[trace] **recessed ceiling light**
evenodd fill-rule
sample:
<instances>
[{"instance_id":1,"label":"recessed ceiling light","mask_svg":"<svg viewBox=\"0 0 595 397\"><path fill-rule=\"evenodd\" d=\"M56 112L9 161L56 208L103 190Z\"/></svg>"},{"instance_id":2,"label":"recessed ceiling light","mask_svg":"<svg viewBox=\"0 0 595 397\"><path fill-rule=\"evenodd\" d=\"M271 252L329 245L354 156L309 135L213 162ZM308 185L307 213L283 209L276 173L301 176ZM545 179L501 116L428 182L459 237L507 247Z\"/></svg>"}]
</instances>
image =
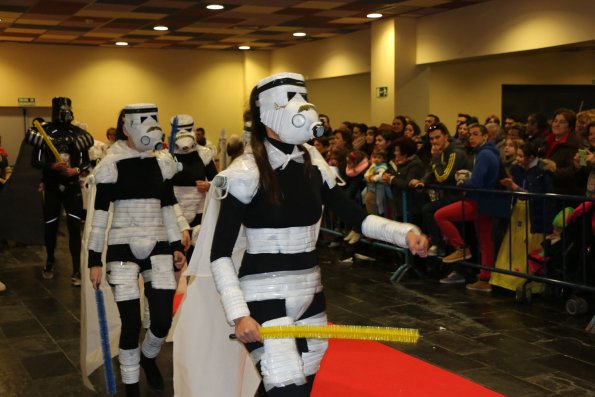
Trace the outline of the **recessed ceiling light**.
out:
<instances>
[{"instance_id":1,"label":"recessed ceiling light","mask_svg":"<svg viewBox=\"0 0 595 397\"><path fill-rule=\"evenodd\" d=\"M114 44L117 46L128 46L128 42L123 41L119 41Z\"/></svg>"},{"instance_id":2,"label":"recessed ceiling light","mask_svg":"<svg viewBox=\"0 0 595 397\"><path fill-rule=\"evenodd\" d=\"M206 6L206 8L210 10L220 10L224 9L224 7L223 5L215 4L211 4Z\"/></svg>"},{"instance_id":3,"label":"recessed ceiling light","mask_svg":"<svg viewBox=\"0 0 595 397\"><path fill-rule=\"evenodd\" d=\"M380 18L384 15L380 13L369 13L371 14L367 14L367 18L375 19Z\"/></svg>"},{"instance_id":4,"label":"recessed ceiling light","mask_svg":"<svg viewBox=\"0 0 595 397\"><path fill-rule=\"evenodd\" d=\"M153 29L157 31L168 31L168 27L166 26L161 25L157 25L156 27L155 25Z\"/></svg>"},{"instance_id":5,"label":"recessed ceiling light","mask_svg":"<svg viewBox=\"0 0 595 397\"><path fill-rule=\"evenodd\" d=\"M293 33L293 36L296 37L302 37L306 36L306 33L304 32L297 32Z\"/></svg>"},{"instance_id":6,"label":"recessed ceiling light","mask_svg":"<svg viewBox=\"0 0 595 397\"><path fill-rule=\"evenodd\" d=\"M245 45L241 45L243 46L239 46L238 49L243 50L250 50L251 48L252 47Z\"/></svg>"}]
</instances>

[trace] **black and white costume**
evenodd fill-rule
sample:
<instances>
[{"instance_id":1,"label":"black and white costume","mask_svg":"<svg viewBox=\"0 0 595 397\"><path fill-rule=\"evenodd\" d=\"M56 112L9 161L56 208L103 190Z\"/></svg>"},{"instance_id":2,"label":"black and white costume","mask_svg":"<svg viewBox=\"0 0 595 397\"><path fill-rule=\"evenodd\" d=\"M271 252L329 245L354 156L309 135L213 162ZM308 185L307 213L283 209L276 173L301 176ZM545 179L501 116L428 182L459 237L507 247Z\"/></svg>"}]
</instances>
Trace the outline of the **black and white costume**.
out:
<instances>
[{"instance_id":1,"label":"black and white costume","mask_svg":"<svg viewBox=\"0 0 595 397\"><path fill-rule=\"evenodd\" d=\"M142 364L152 387L163 388L163 381L154 361L159 352L171 325L173 297L176 287L173 258L174 251L182 251L180 221L174 210L175 200L171 179L177 171L177 164L169 154L160 150L163 133L157 121L157 106L150 104L127 105L123 112L122 129L134 143L133 149L126 140L118 140L94 170L92 181L96 188L92 214L88 221L91 225L88 240L88 267L102 266L102 254L107 232L106 278L112 289L122 323L119 344L119 357L122 379L127 388L127 395L138 395L139 369ZM149 302L151 323L140 348L138 344L141 323L139 273L143 275L145 294ZM111 211L111 223L107 222Z\"/></svg>"},{"instance_id":2,"label":"black and white costume","mask_svg":"<svg viewBox=\"0 0 595 397\"><path fill-rule=\"evenodd\" d=\"M187 298L190 302L184 304L174 337L174 350L178 342L187 349L196 349L195 361L210 360L201 355L210 352L196 344L185 345L190 335L198 333L211 344L219 342L223 354L234 354L221 338L208 332L230 332L222 327L205 329L205 322L188 318L196 315L203 309L194 307L202 299L210 303L209 297L197 295L193 289L213 290L206 277L205 266L210 266L213 282L220 296L226 320L231 324L249 315L263 326L300 324L307 325L326 325L325 301L317 258L316 247L323 205L327 205L348 223L368 236L406 247L408 232L420 233L416 226L391 221L375 216L369 216L336 186L337 175L314 147L302 144L323 132L314 106L306 101L306 89L301 74L283 73L263 79L252 92L253 120L258 120L252 133L252 150L240 157L216 177L211 190L197 250L191 261L189 272L200 278L188 287ZM247 343L246 346L259 370L269 396L308 396L328 343L320 339L267 339L262 343ZM177 357L174 351L174 384L178 396L192 395L200 391L226 393L206 379L178 379L185 376L191 357ZM262 184L255 147L257 143L266 153L266 159L273 171L279 188L279 203L274 204ZM226 372L227 379L243 378L244 384L251 384L251 374L242 369L234 373L235 366ZM225 395L248 395L252 390L232 390ZM264 126L268 127L280 139L267 138ZM236 251L245 244L244 258L237 258ZM211 215L216 217L214 230L206 231L212 224ZM221 206L217 214L210 209ZM209 374L215 380L217 374Z\"/></svg>"},{"instance_id":3,"label":"black and white costume","mask_svg":"<svg viewBox=\"0 0 595 397\"><path fill-rule=\"evenodd\" d=\"M196 138L193 130L194 120L190 115L182 114L175 116L178 122L174 123L172 117L172 125L176 124L174 156L179 164L179 170L172 180L175 195L183 215L192 230L192 241L195 242L203 214L206 193L197 190L197 181L211 181L217 173L213 158L213 151L196 143ZM186 254L191 257L192 250Z\"/></svg>"},{"instance_id":4,"label":"black and white costume","mask_svg":"<svg viewBox=\"0 0 595 397\"><path fill-rule=\"evenodd\" d=\"M58 161L45 142L42 135L35 127L31 127L26 134L26 141L34 146L32 161L34 167L42 169L43 196L43 208L45 227L45 244L47 256L47 261L43 271L44 278L52 278L55 260L54 253L57 239L60 211L63 206L67 214L67 223L69 235L69 246L72 259L73 284L75 280L80 283L80 252L81 246L80 227L83 216L83 209L81 187L79 181L79 175L90 166L88 150L93 144L93 137L86 131L72 124L73 116L70 98L57 97L52 99L52 122L41 125L61 156L66 168L77 170L69 176L62 170L52 169L52 165Z\"/></svg>"}]
</instances>

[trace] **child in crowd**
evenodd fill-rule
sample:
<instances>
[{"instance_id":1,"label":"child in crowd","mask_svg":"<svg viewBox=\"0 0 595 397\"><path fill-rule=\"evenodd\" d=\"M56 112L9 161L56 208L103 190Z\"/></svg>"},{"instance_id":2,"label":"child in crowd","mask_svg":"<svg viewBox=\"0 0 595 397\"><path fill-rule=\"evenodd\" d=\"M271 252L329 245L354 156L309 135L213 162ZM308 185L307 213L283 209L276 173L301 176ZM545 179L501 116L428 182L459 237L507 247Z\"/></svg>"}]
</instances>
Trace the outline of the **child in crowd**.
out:
<instances>
[{"instance_id":1,"label":"child in crowd","mask_svg":"<svg viewBox=\"0 0 595 397\"><path fill-rule=\"evenodd\" d=\"M358 150L351 150L346 157L346 169L345 173L347 177L346 191L349 197L361 205L362 201L361 192L364 187L364 174L369 166L369 162L367 158L367 154L365 152ZM344 239L346 241L350 244L354 244L358 242L361 236L357 231L351 230Z\"/></svg>"},{"instance_id":2,"label":"child in crowd","mask_svg":"<svg viewBox=\"0 0 595 397\"><path fill-rule=\"evenodd\" d=\"M372 155L372 160L373 164L369 167L364 176L367 183L367 191L365 197L365 204L368 214L377 215L384 215L385 201L385 185L382 180L382 175L388 169L387 160L387 155L385 151L376 149Z\"/></svg>"}]
</instances>

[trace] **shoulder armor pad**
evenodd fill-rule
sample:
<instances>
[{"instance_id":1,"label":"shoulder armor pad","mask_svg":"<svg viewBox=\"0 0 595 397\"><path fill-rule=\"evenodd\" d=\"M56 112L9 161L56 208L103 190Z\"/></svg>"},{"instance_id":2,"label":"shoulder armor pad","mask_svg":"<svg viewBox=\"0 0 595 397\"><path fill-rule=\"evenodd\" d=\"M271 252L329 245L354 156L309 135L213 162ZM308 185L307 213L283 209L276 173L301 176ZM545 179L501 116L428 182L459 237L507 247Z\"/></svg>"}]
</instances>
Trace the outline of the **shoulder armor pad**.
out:
<instances>
[{"instance_id":1,"label":"shoulder armor pad","mask_svg":"<svg viewBox=\"0 0 595 397\"><path fill-rule=\"evenodd\" d=\"M205 166L209 164L213 159L215 154L212 149L199 145L197 145L197 152L202 161Z\"/></svg>"},{"instance_id":2,"label":"shoulder armor pad","mask_svg":"<svg viewBox=\"0 0 595 397\"><path fill-rule=\"evenodd\" d=\"M27 130L25 138L27 142L37 148L38 148L44 145L44 143L43 136L39 133L35 127L32 127Z\"/></svg>"},{"instance_id":3,"label":"shoulder armor pad","mask_svg":"<svg viewBox=\"0 0 595 397\"><path fill-rule=\"evenodd\" d=\"M228 168L218 174L216 177L219 181L214 181L214 187L221 189L227 189L228 192L244 204L249 204L257 192L259 185L259 171L253 156L250 152L249 154L244 154L236 159Z\"/></svg>"},{"instance_id":4,"label":"shoulder armor pad","mask_svg":"<svg viewBox=\"0 0 595 397\"><path fill-rule=\"evenodd\" d=\"M161 151L157 151L155 155L163 176L164 180L171 179L178 171L178 164L173 158L170 153L163 150L159 150Z\"/></svg>"},{"instance_id":5,"label":"shoulder armor pad","mask_svg":"<svg viewBox=\"0 0 595 397\"><path fill-rule=\"evenodd\" d=\"M90 149L94 144L94 139L92 135L86 131L78 127L77 127L75 131L76 133L75 143L78 150L83 151Z\"/></svg>"},{"instance_id":6,"label":"shoulder armor pad","mask_svg":"<svg viewBox=\"0 0 595 397\"><path fill-rule=\"evenodd\" d=\"M309 153L311 158L312 164L318 168L321 174L323 179L331 189L337 184L338 175L336 169L330 166L327 162L318 151L316 148L308 144L302 145L307 149Z\"/></svg>"},{"instance_id":7,"label":"shoulder armor pad","mask_svg":"<svg viewBox=\"0 0 595 397\"><path fill-rule=\"evenodd\" d=\"M115 183L118 177L118 173L116 163L117 162L101 161L93 171L95 183Z\"/></svg>"}]
</instances>

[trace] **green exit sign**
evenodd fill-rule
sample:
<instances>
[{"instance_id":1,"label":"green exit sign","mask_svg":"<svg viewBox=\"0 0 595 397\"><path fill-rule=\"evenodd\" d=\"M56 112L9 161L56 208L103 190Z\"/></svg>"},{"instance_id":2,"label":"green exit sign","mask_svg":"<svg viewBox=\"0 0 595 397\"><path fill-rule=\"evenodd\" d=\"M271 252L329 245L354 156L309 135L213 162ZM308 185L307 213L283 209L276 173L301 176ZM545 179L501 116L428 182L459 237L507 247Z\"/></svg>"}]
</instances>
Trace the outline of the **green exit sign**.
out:
<instances>
[{"instance_id":1,"label":"green exit sign","mask_svg":"<svg viewBox=\"0 0 595 397\"><path fill-rule=\"evenodd\" d=\"M34 106L35 104L35 98L18 97L18 102L19 106Z\"/></svg>"},{"instance_id":2,"label":"green exit sign","mask_svg":"<svg viewBox=\"0 0 595 397\"><path fill-rule=\"evenodd\" d=\"M378 98L387 97L388 95L388 87L384 86L379 86L381 87L376 87L376 97Z\"/></svg>"}]
</instances>

